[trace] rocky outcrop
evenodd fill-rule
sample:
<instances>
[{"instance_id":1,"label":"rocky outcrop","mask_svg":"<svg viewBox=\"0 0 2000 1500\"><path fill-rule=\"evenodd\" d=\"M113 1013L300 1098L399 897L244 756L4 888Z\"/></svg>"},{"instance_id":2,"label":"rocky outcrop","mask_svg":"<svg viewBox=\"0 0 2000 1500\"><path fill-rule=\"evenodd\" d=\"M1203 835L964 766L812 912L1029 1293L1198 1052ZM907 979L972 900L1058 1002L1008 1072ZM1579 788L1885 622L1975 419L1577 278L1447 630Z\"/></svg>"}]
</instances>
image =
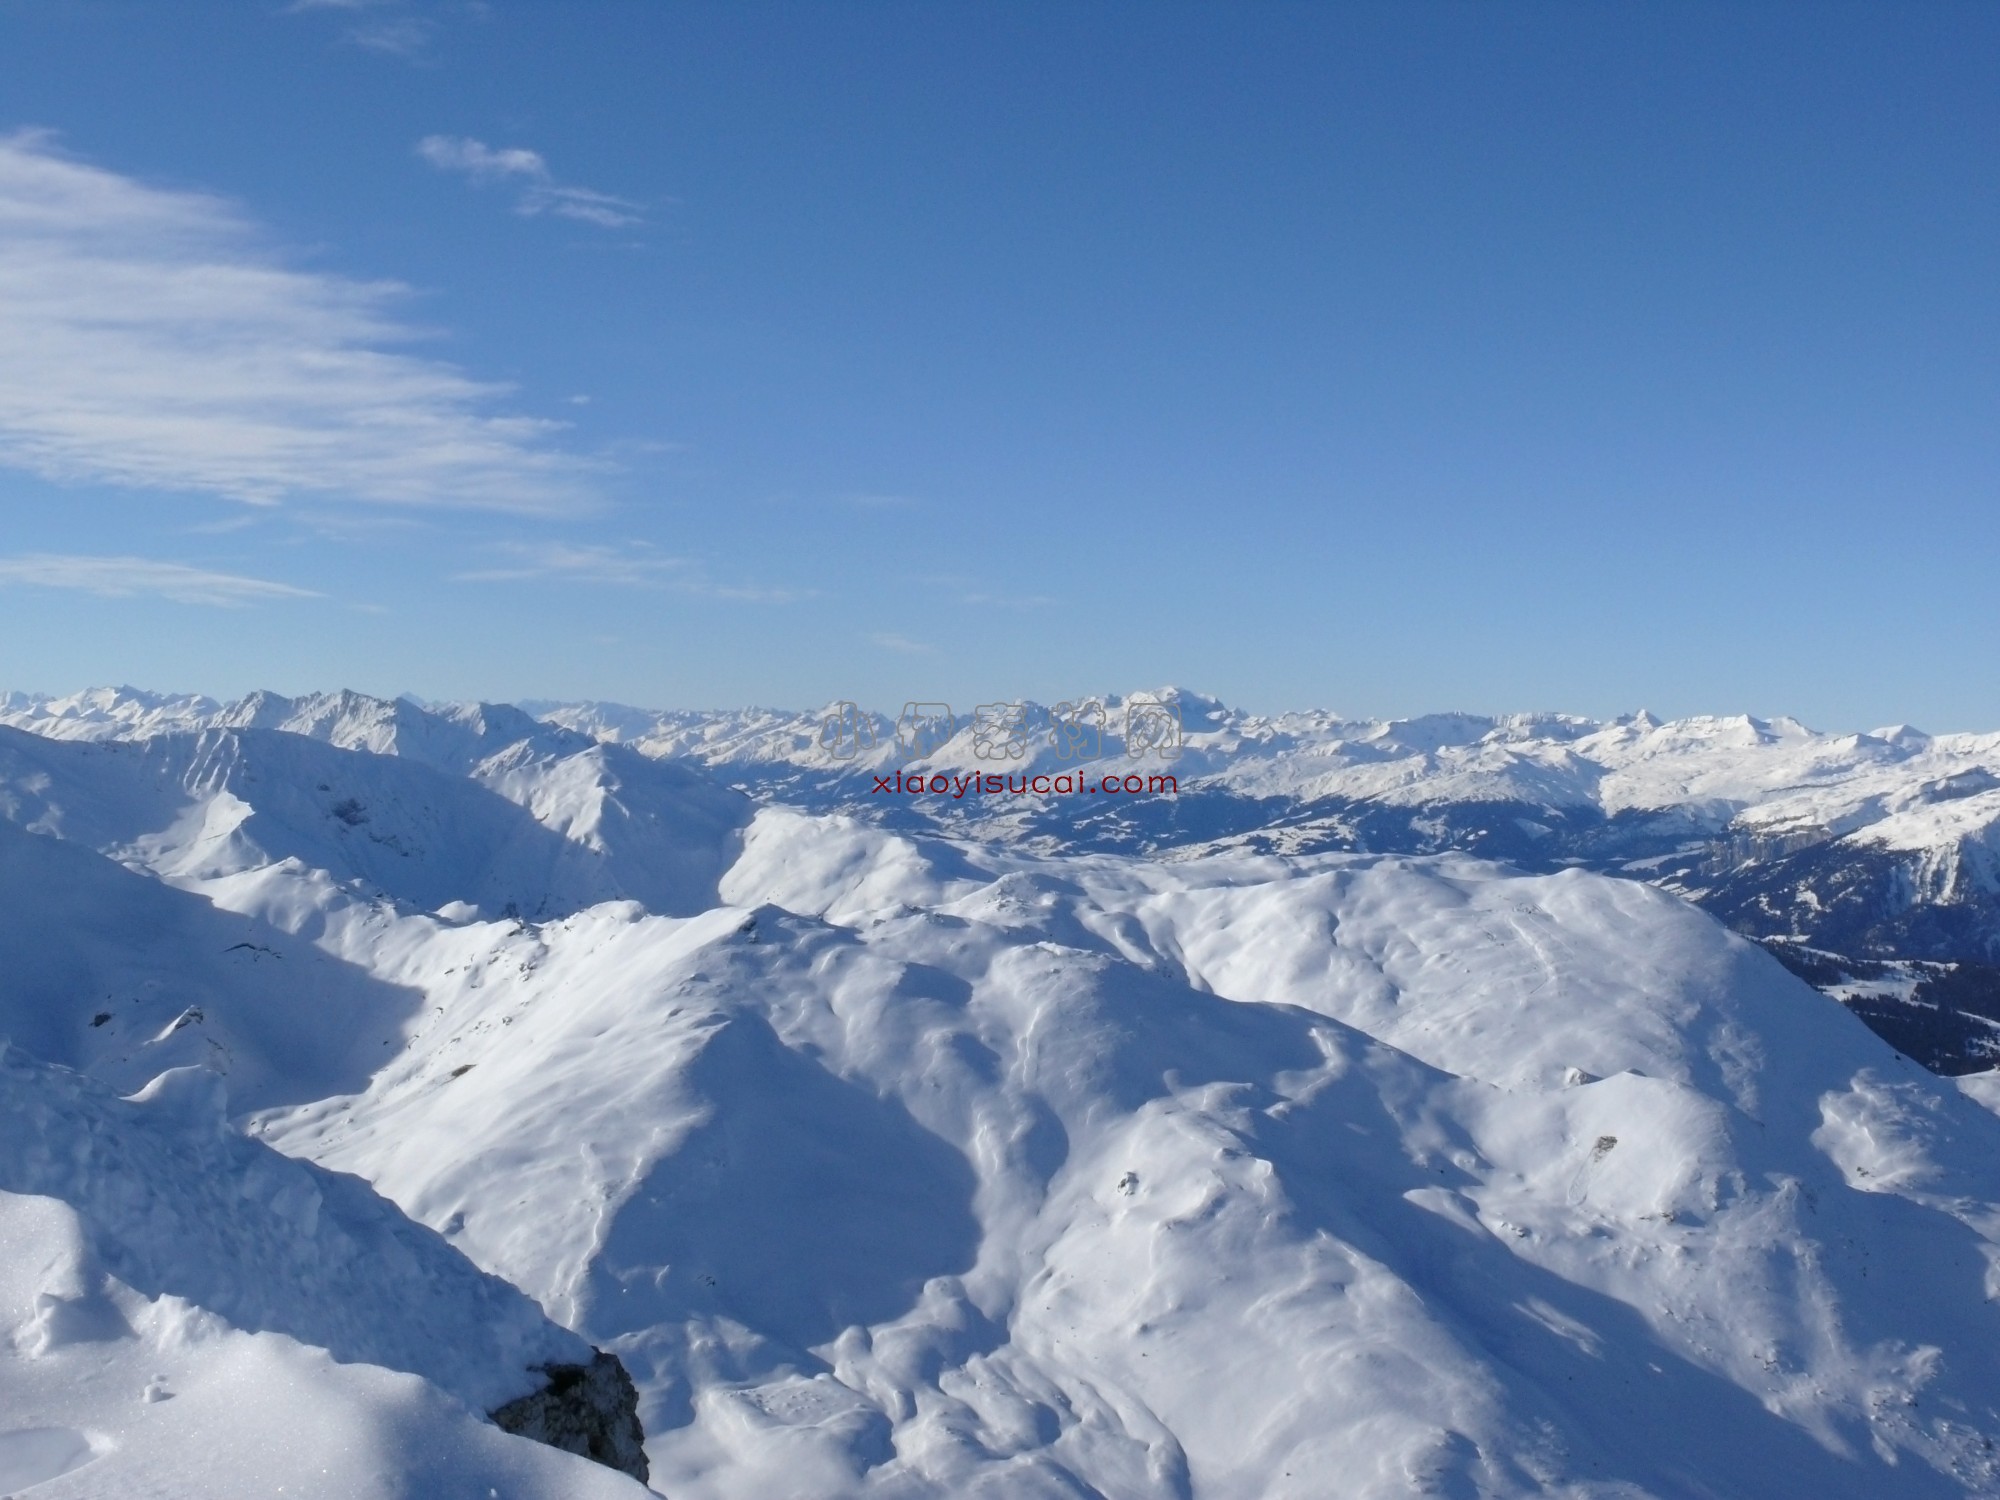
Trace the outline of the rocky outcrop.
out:
<instances>
[{"instance_id":1,"label":"rocky outcrop","mask_svg":"<svg viewBox=\"0 0 2000 1500\"><path fill-rule=\"evenodd\" d=\"M650 1473L643 1447L644 1433L637 1413L638 1393L629 1374L617 1356L597 1349L590 1364L550 1364L541 1367L550 1379L545 1389L508 1403L489 1414L501 1429L588 1458L645 1482Z\"/></svg>"}]
</instances>

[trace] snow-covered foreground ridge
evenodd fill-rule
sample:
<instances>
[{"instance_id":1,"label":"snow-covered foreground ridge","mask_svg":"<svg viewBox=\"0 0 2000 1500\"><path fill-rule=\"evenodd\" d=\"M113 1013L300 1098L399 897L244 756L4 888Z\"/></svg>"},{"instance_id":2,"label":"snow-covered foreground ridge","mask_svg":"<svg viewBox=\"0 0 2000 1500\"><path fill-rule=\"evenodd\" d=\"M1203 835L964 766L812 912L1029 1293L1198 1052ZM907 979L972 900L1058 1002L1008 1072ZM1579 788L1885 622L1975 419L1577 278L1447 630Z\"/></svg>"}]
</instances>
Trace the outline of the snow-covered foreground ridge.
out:
<instances>
[{"instance_id":1,"label":"snow-covered foreground ridge","mask_svg":"<svg viewBox=\"0 0 2000 1500\"><path fill-rule=\"evenodd\" d=\"M174 1465L211 1448L247 1495L265 1426L306 1423L338 1493L427 1493L441 1468L502 1494L567 1493L532 1463L631 1492L631 1481L482 1426L493 1369L535 1362L495 1341L573 1338L618 1352L640 1384L653 1486L668 1496L2000 1495L2000 1129L1989 1079L1940 1080L1677 895L1581 869L1530 874L1463 854L1269 853L1261 844L1172 858L963 839L739 797L695 769L489 709L442 715L355 699L333 716L65 740L0 728L0 1027L17 1045L0 1080L6 1160L65 1163L0 1180L4 1264L0 1484L52 1495L187 1493ZM254 1315L206 1280L144 1266L336 1232L383 1236L442 1268L455 1250L541 1304L567 1336L463 1270L437 1271L436 1316L459 1319L451 1369L424 1367L387 1291L316 1273L326 1250L255 1254L276 1313ZM296 1393L284 1410L230 1404L249 1389ZM448 1411L455 1446L414 1442ZM197 1071L220 1076L235 1133Z\"/></svg>"},{"instance_id":2,"label":"snow-covered foreground ridge","mask_svg":"<svg viewBox=\"0 0 2000 1500\"><path fill-rule=\"evenodd\" d=\"M87 1497L348 1497L529 1495L550 1497L639 1495L643 1487L609 1470L501 1432L479 1416L536 1389L535 1366L588 1361L589 1347L356 1181L296 1162L245 1139L225 1124L220 1080L202 1068L171 1069L128 1102L75 1075L11 1052L0 1053L0 1253L0 1487L10 1494Z\"/></svg>"}]
</instances>

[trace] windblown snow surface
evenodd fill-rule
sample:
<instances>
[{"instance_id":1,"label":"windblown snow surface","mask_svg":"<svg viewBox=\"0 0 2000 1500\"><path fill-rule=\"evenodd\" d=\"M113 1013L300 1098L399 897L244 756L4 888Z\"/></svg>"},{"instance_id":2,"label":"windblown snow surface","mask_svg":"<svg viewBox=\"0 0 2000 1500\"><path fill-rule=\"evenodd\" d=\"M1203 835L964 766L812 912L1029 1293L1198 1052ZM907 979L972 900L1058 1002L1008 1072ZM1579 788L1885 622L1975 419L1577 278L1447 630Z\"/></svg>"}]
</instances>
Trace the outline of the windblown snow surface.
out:
<instances>
[{"instance_id":1,"label":"windblown snow surface","mask_svg":"<svg viewBox=\"0 0 2000 1500\"><path fill-rule=\"evenodd\" d=\"M166 1071L130 1100L11 1050L0 1056L0 1312L7 1341L0 1359L0 1492L55 1497L310 1497L639 1495L643 1487L606 1468L499 1432L479 1415L537 1387L532 1366L589 1359L584 1342L551 1324L518 1290L476 1268L357 1181L292 1161L228 1128L218 1075L193 1066Z\"/></svg>"},{"instance_id":2,"label":"windblown snow surface","mask_svg":"<svg viewBox=\"0 0 2000 1500\"><path fill-rule=\"evenodd\" d=\"M764 801L854 815L881 826L1054 853L1140 853L1179 860L1214 853L1471 853L1540 874L1578 867L1649 882L1695 902L1856 1014L1896 1049L1943 1074L1979 1073L2000 1063L2000 734L1927 734L1905 725L1847 734L1818 733L1788 718L1694 717L1665 723L1641 711L1603 723L1561 714L1436 714L1398 721L1351 720L1323 710L1264 717L1170 687L1141 695L1096 694L1057 707L1019 704L1018 741L998 752L973 709L923 759L927 774L949 773L950 791L912 797L897 779L908 724L839 703L818 711L651 711L598 703L536 705L541 721L499 705L422 706L341 693L290 699L260 692L236 702L100 688L64 697L0 694L0 723L62 740L112 741L209 730L273 729L408 758L500 788L497 756L511 747L513 792L542 768L600 740L613 770L639 756L706 769ZM1062 791L1119 766L1174 777L1175 796L1034 795L1036 787ZM1182 743L1171 756L1129 764L1131 721L1165 712L1176 718ZM1065 759L1086 724L1095 766ZM988 774L1006 795L966 795Z\"/></svg>"},{"instance_id":3,"label":"windblown snow surface","mask_svg":"<svg viewBox=\"0 0 2000 1500\"><path fill-rule=\"evenodd\" d=\"M0 1025L18 1044L1 1072L1 1488L53 1495L273 1494L258 1464L290 1457L329 1494L638 1494L635 1483L478 1423L521 1367L586 1342L617 1352L640 1385L654 1488L669 1497L1896 1496L2000 1495L2000 1093L1987 1075L1954 1083L1921 1070L1763 953L1667 891L1579 871L1532 875L1464 856L1039 853L744 800L688 768L541 726L506 744L415 722L402 739L247 722L96 741L0 730Z\"/></svg>"}]
</instances>

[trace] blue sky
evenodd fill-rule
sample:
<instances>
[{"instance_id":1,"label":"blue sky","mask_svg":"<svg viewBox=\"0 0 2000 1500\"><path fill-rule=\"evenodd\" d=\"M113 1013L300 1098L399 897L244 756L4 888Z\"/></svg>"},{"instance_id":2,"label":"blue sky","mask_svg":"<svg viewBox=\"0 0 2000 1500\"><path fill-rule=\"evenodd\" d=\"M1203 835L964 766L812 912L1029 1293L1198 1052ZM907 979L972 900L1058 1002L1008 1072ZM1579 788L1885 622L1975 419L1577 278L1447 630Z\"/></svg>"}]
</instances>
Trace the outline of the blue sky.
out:
<instances>
[{"instance_id":1,"label":"blue sky","mask_svg":"<svg viewBox=\"0 0 2000 1500\"><path fill-rule=\"evenodd\" d=\"M1989 5L1133 4L234 3L0 2L0 686L60 691L103 680L217 693L340 686L441 697L600 697L661 706L996 699L1179 683L1252 707L1792 713L1823 727L2000 728L2000 91L2000 10Z\"/></svg>"}]
</instances>

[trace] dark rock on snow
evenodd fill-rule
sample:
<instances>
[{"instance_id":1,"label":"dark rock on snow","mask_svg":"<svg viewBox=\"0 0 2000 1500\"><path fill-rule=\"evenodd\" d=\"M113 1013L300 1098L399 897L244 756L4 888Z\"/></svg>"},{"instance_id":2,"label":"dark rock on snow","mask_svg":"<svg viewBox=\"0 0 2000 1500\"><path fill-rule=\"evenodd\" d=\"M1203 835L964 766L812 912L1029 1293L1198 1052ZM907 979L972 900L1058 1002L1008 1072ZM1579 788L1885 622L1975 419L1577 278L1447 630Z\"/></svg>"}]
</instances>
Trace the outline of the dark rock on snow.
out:
<instances>
[{"instance_id":1,"label":"dark rock on snow","mask_svg":"<svg viewBox=\"0 0 2000 1500\"><path fill-rule=\"evenodd\" d=\"M545 1389L508 1403L489 1414L494 1422L505 1431L586 1457L645 1482L650 1470L644 1452L636 1386L617 1356L598 1350L590 1364L554 1364L541 1367L550 1378Z\"/></svg>"}]
</instances>

